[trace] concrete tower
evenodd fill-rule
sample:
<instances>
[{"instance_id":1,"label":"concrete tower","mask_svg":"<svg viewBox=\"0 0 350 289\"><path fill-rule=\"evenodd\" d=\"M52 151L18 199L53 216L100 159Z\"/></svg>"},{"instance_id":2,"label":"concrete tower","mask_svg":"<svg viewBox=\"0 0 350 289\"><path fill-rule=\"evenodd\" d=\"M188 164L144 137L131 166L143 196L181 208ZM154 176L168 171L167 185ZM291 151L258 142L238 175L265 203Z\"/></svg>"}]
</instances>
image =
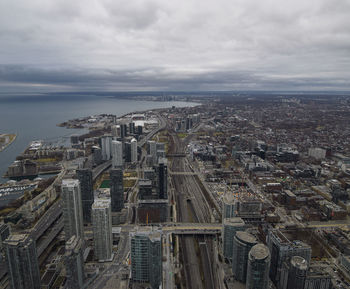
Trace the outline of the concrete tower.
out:
<instances>
[{"instance_id":1,"label":"concrete tower","mask_svg":"<svg viewBox=\"0 0 350 289\"><path fill-rule=\"evenodd\" d=\"M110 189L112 212L120 212L124 207L124 196L123 175L123 170L120 168L116 169L111 169L110 172Z\"/></svg>"},{"instance_id":2,"label":"concrete tower","mask_svg":"<svg viewBox=\"0 0 350 289\"><path fill-rule=\"evenodd\" d=\"M123 146L122 142L114 140L112 142L112 164L113 168L123 167Z\"/></svg>"},{"instance_id":3,"label":"concrete tower","mask_svg":"<svg viewBox=\"0 0 350 289\"><path fill-rule=\"evenodd\" d=\"M262 244L258 244L253 246L249 253L248 258L247 276L246 281L246 289L267 289L269 284L269 279L270 257L270 253L268 247Z\"/></svg>"},{"instance_id":4,"label":"concrete tower","mask_svg":"<svg viewBox=\"0 0 350 289\"><path fill-rule=\"evenodd\" d=\"M79 180L67 179L62 181L61 191L62 190L61 196L63 201L63 209L64 225L65 237L68 241L74 234L84 240L83 223L83 213L81 196L81 192Z\"/></svg>"},{"instance_id":5,"label":"concrete tower","mask_svg":"<svg viewBox=\"0 0 350 289\"><path fill-rule=\"evenodd\" d=\"M75 288L80 289L84 288L84 267L83 248L83 244L82 239L74 235L66 242L65 253L64 257L66 269L67 284L67 288Z\"/></svg>"},{"instance_id":6,"label":"concrete tower","mask_svg":"<svg viewBox=\"0 0 350 289\"><path fill-rule=\"evenodd\" d=\"M80 169L78 170L77 171L77 177L80 183L83 213L83 218L84 222L91 223L91 207L94 201L93 184L92 171L89 169Z\"/></svg>"},{"instance_id":7,"label":"concrete tower","mask_svg":"<svg viewBox=\"0 0 350 289\"><path fill-rule=\"evenodd\" d=\"M95 257L100 261L110 261L113 255L112 252L112 228L111 205L111 201L108 199L96 199L93 204L92 207L93 231L94 249Z\"/></svg>"},{"instance_id":8,"label":"concrete tower","mask_svg":"<svg viewBox=\"0 0 350 289\"><path fill-rule=\"evenodd\" d=\"M7 266L9 279L12 289L41 289L40 280L40 274L37 254L35 241L30 238L29 235L23 234L16 234L14 235L10 235L9 238L4 241L4 248L6 255Z\"/></svg>"},{"instance_id":9,"label":"concrete tower","mask_svg":"<svg viewBox=\"0 0 350 289\"><path fill-rule=\"evenodd\" d=\"M248 255L252 247L257 244L256 238L252 235L246 232L242 231L238 231L234 238L233 245L232 266L232 270L237 280L244 283L246 282L247 270L248 259Z\"/></svg>"}]
</instances>

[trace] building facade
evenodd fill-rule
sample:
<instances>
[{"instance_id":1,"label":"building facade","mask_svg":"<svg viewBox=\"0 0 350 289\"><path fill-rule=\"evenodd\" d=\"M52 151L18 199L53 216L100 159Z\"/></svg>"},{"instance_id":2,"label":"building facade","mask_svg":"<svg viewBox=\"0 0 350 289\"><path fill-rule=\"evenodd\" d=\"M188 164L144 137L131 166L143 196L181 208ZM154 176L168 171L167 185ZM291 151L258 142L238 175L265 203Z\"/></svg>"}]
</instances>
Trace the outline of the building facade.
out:
<instances>
[{"instance_id":1,"label":"building facade","mask_svg":"<svg viewBox=\"0 0 350 289\"><path fill-rule=\"evenodd\" d=\"M110 172L110 190L111 200L112 212L120 212L124 207L124 193L123 176L123 172L122 168L119 168L115 169L111 169Z\"/></svg>"},{"instance_id":2,"label":"building facade","mask_svg":"<svg viewBox=\"0 0 350 289\"><path fill-rule=\"evenodd\" d=\"M4 246L6 257L9 280L12 289L40 289L40 275L37 252L36 247L35 241L30 238L29 235L23 234L17 234L13 235L10 235L8 239L4 241Z\"/></svg>"},{"instance_id":3,"label":"building facade","mask_svg":"<svg viewBox=\"0 0 350 289\"><path fill-rule=\"evenodd\" d=\"M82 239L74 235L66 242L64 259L66 268L67 288L75 288L80 289L84 288L84 269L83 248L83 244Z\"/></svg>"},{"instance_id":4,"label":"building facade","mask_svg":"<svg viewBox=\"0 0 350 289\"><path fill-rule=\"evenodd\" d=\"M67 179L62 181L61 191L61 195L63 202L63 207L64 227L65 237L68 241L74 234L84 240L83 221L83 214L81 194L80 184L79 180Z\"/></svg>"},{"instance_id":5,"label":"building facade","mask_svg":"<svg viewBox=\"0 0 350 289\"><path fill-rule=\"evenodd\" d=\"M136 283L140 283L147 284L153 289L159 288L162 282L162 251L161 232L153 230L151 227L141 227L136 231L130 233L131 245L131 276L132 282Z\"/></svg>"},{"instance_id":6,"label":"building facade","mask_svg":"<svg viewBox=\"0 0 350 289\"><path fill-rule=\"evenodd\" d=\"M247 274L248 255L252 247L257 244L256 238L249 233L242 231L238 231L235 236L233 240L233 244L232 267L232 271L236 279L241 282L245 283Z\"/></svg>"},{"instance_id":7,"label":"building facade","mask_svg":"<svg viewBox=\"0 0 350 289\"><path fill-rule=\"evenodd\" d=\"M222 231L223 237L222 244L223 242L223 253L224 257L231 261L232 261L233 249L233 240L236 234L236 232L240 231L244 231L246 229L246 225L242 219L240 218L228 218L223 220L223 227Z\"/></svg>"},{"instance_id":8,"label":"building facade","mask_svg":"<svg viewBox=\"0 0 350 289\"><path fill-rule=\"evenodd\" d=\"M268 289L269 283L269 279L270 257L270 253L268 247L262 244L258 244L253 246L249 253L248 258L247 274L246 283L246 289Z\"/></svg>"},{"instance_id":9,"label":"building facade","mask_svg":"<svg viewBox=\"0 0 350 289\"><path fill-rule=\"evenodd\" d=\"M100 261L110 261L113 255L112 248L113 243L112 236L112 224L111 207L111 203L110 199L96 199L92 206L93 233L94 251L96 259Z\"/></svg>"},{"instance_id":10,"label":"building facade","mask_svg":"<svg viewBox=\"0 0 350 289\"><path fill-rule=\"evenodd\" d=\"M82 204L83 214L83 221L87 223L91 223L91 207L94 201L93 184L92 171L89 169L80 169L78 170L77 171L77 177L80 183L81 191Z\"/></svg>"}]
</instances>

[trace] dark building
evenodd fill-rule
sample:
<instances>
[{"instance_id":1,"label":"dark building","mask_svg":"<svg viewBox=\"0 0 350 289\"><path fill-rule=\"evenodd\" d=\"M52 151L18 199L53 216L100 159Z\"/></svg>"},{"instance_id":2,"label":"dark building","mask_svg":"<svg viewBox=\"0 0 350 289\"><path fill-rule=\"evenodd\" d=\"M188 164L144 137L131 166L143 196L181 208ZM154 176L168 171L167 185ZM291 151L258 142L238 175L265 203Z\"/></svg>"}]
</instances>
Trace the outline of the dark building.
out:
<instances>
[{"instance_id":1,"label":"dark building","mask_svg":"<svg viewBox=\"0 0 350 289\"><path fill-rule=\"evenodd\" d=\"M137 133L138 135L142 135L143 131L143 127L139 125L138 127L137 125Z\"/></svg>"},{"instance_id":2,"label":"dark building","mask_svg":"<svg viewBox=\"0 0 350 289\"><path fill-rule=\"evenodd\" d=\"M308 264L306 260L302 257L298 256L293 256L288 260L284 262L281 274L280 283L279 288L284 289L304 289L304 286L308 268Z\"/></svg>"},{"instance_id":3,"label":"dark building","mask_svg":"<svg viewBox=\"0 0 350 289\"><path fill-rule=\"evenodd\" d=\"M131 143L129 142L125 142L124 145L124 150L125 162L130 163L131 161Z\"/></svg>"},{"instance_id":4,"label":"dark building","mask_svg":"<svg viewBox=\"0 0 350 289\"><path fill-rule=\"evenodd\" d=\"M139 222L145 224L156 223L160 223L167 222L168 220L168 200L160 199L152 199L150 200L139 200L138 202L137 213L137 218Z\"/></svg>"},{"instance_id":5,"label":"dark building","mask_svg":"<svg viewBox=\"0 0 350 289\"><path fill-rule=\"evenodd\" d=\"M121 124L120 127L121 134L120 132L121 138L123 138L127 136L127 126L126 124Z\"/></svg>"},{"instance_id":6,"label":"dark building","mask_svg":"<svg viewBox=\"0 0 350 289\"><path fill-rule=\"evenodd\" d=\"M8 225L4 223L0 225L0 249L4 248L3 247L3 242L9 237L10 233L10 229L9 225Z\"/></svg>"},{"instance_id":7,"label":"dark building","mask_svg":"<svg viewBox=\"0 0 350 289\"><path fill-rule=\"evenodd\" d=\"M296 256L300 256L304 258L309 265L311 258L311 247L307 244L301 241L296 240L290 241L283 233L283 232L277 229L274 229L269 231L267 239L267 244L269 248L271 255L270 277L273 282L277 287L282 282L281 277L283 263L288 261L290 257Z\"/></svg>"},{"instance_id":8,"label":"dark building","mask_svg":"<svg viewBox=\"0 0 350 289\"><path fill-rule=\"evenodd\" d=\"M124 194L123 175L123 171L120 167L115 169L111 169L110 172L110 191L112 207L112 212L120 212L124 207Z\"/></svg>"},{"instance_id":9,"label":"dark building","mask_svg":"<svg viewBox=\"0 0 350 289\"><path fill-rule=\"evenodd\" d=\"M67 288L73 288L80 289L84 288L84 266L83 251L83 246L81 238L77 237L74 235L67 241L65 249L65 259L67 283Z\"/></svg>"},{"instance_id":10,"label":"dark building","mask_svg":"<svg viewBox=\"0 0 350 289\"><path fill-rule=\"evenodd\" d=\"M89 169L80 169L78 170L77 171L77 177L80 183L81 192L82 204L83 214L83 218L84 222L91 223L91 207L94 201L93 184L92 171Z\"/></svg>"},{"instance_id":11,"label":"dark building","mask_svg":"<svg viewBox=\"0 0 350 289\"><path fill-rule=\"evenodd\" d=\"M135 134L135 124L136 123L132 122L130 123L129 124L129 133L131 134Z\"/></svg>"},{"instance_id":12,"label":"dark building","mask_svg":"<svg viewBox=\"0 0 350 289\"><path fill-rule=\"evenodd\" d=\"M256 244L258 245L253 246L249 253L248 257L248 261L246 285L246 289L267 289L269 284L269 278L270 258L270 254L269 250L266 245L260 244Z\"/></svg>"},{"instance_id":13,"label":"dark building","mask_svg":"<svg viewBox=\"0 0 350 289\"><path fill-rule=\"evenodd\" d=\"M140 179L138 183L139 189L139 198L142 199L150 199L154 197L153 195L152 197L152 181L147 179Z\"/></svg>"},{"instance_id":14,"label":"dark building","mask_svg":"<svg viewBox=\"0 0 350 289\"><path fill-rule=\"evenodd\" d=\"M98 165L102 163L102 151L100 147L98 146L94 146L91 148L92 154L92 159L93 165L97 166Z\"/></svg>"},{"instance_id":15,"label":"dark building","mask_svg":"<svg viewBox=\"0 0 350 289\"><path fill-rule=\"evenodd\" d=\"M166 199L167 197L167 164L165 159L163 160L161 160L156 168L157 182L157 190L159 199Z\"/></svg>"},{"instance_id":16,"label":"dark building","mask_svg":"<svg viewBox=\"0 0 350 289\"><path fill-rule=\"evenodd\" d=\"M9 279L12 289L40 289L40 274L37 253L35 241L30 238L29 235L23 234L15 234L17 235L12 235L4 242L4 246L6 255L8 272Z\"/></svg>"},{"instance_id":17,"label":"dark building","mask_svg":"<svg viewBox=\"0 0 350 289\"><path fill-rule=\"evenodd\" d=\"M252 235L246 232L242 231L238 231L235 236L233 240L233 244L232 267L232 271L236 279L244 283L246 282L247 272L248 259L248 255L252 247L257 244L256 238Z\"/></svg>"}]
</instances>

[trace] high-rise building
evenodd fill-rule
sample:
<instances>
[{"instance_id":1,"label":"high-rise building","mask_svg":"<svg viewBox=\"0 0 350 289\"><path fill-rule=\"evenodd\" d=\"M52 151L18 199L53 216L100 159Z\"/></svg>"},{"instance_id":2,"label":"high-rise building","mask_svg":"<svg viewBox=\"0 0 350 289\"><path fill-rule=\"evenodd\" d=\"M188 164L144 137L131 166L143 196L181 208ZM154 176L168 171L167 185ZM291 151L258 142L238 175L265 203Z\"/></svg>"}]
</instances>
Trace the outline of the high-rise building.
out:
<instances>
[{"instance_id":1,"label":"high-rise building","mask_svg":"<svg viewBox=\"0 0 350 289\"><path fill-rule=\"evenodd\" d=\"M9 225L5 223L1 223L0 226L0 250L2 250L3 246L3 242L9 237L10 233L10 227Z\"/></svg>"},{"instance_id":2,"label":"high-rise building","mask_svg":"<svg viewBox=\"0 0 350 289\"><path fill-rule=\"evenodd\" d=\"M102 151L100 147L98 146L94 146L91 148L92 158L93 165L97 166L98 165L102 163Z\"/></svg>"},{"instance_id":3,"label":"high-rise building","mask_svg":"<svg viewBox=\"0 0 350 289\"><path fill-rule=\"evenodd\" d=\"M84 222L91 223L91 207L94 201L93 184L92 171L89 169L80 169L78 170L77 171L77 177L80 183L81 192L82 204L83 214L83 218Z\"/></svg>"},{"instance_id":4,"label":"high-rise building","mask_svg":"<svg viewBox=\"0 0 350 289\"><path fill-rule=\"evenodd\" d=\"M124 207L124 195L123 174L123 170L120 168L116 169L111 169L110 172L110 190L111 202L112 212L120 212Z\"/></svg>"},{"instance_id":5,"label":"high-rise building","mask_svg":"<svg viewBox=\"0 0 350 289\"><path fill-rule=\"evenodd\" d=\"M4 247L6 256L9 280L11 285L12 289L41 289L40 280L40 275L37 252L36 247L35 241L30 238L29 235L23 234L13 234L15 235L10 235L8 239L4 241Z\"/></svg>"},{"instance_id":6,"label":"high-rise building","mask_svg":"<svg viewBox=\"0 0 350 289\"><path fill-rule=\"evenodd\" d=\"M160 159L157 168L156 166L157 182L157 190L159 199L166 199L167 197L167 176L168 178L167 169L167 160L165 159Z\"/></svg>"},{"instance_id":7,"label":"high-rise building","mask_svg":"<svg viewBox=\"0 0 350 289\"><path fill-rule=\"evenodd\" d=\"M304 286L308 268L308 263L303 257L299 256L293 256L284 261L281 272L278 288L283 289L304 289Z\"/></svg>"},{"instance_id":8,"label":"high-rise building","mask_svg":"<svg viewBox=\"0 0 350 289\"><path fill-rule=\"evenodd\" d=\"M121 133L121 138L125 138L127 135L127 126L126 124L122 124L120 125Z\"/></svg>"},{"instance_id":9,"label":"high-rise building","mask_svg":"<svg viewBox=\"0 0 350 289\"><path fill-rule=\"evenodd\" d=\"M121 137L121 130L120 125L113 125L111 130L112 132L112 136L115 137Z\"/></svg>"},{"instance_id":10,"label":"high-rise building","mask_svg":"<svg viewBox=\"0 0 350 289\"><path fill-rule=\"evenodd\" d=\"M226 192L223 197L223 213L222 217L225 218L232 218L236 216L234 204L235 198L233 193L231 192Z\"/></svg>"},{"instance_id":11,"label":"high-rise building","mask_svg":"<svg viewBox=\"0 0 350 289\"><path fill-rule=\"evenodd\" d=\"M287 238L283 233L283 232L277 229L272 229L274 230L269 230L267 238L267 244L269 248L271 256L270 277L271 279L277 287L279 286L283 264L286 261L293 256L300 256L304 258L308 264L310 264L311 256L311 247L307 244L301 241L294 240L292 241Z\"/></svg>"},{"instance_id":12,"label":"high-rise building","mask_svg":"<svg viewBox=\"0 0 350 289\"><path fill-rule=\"evenodd\" d=\"M135 123L134 122L130 122L129 125L129 133L131 134L135 134Z\"/></svg>"},{"instance_id":13,"label":"high-rise building","mask_svg":"<svg viewBox=\"0 0 350 289\"><path fill-rule=\"evenodd\" d=\"M102 137L101 136L101 141L102 159L105 160L110 160L111 156L111 143L112 139L111 136L106 135Z\"/></svg>"},{"instance_id":14,"label":"high-rise building","mask_svg":"<svg viewBox=\"0 0 350 289\"><path fill-rule=\"evenodd\" d=\"M92 206L93 231L94 251L96 259L100 261L110 261L113 255L112 248L113 241L112 238L112 224L111 207L111 203L110 199L95 199L95 200Z\"/></svg>"},{"instance_id":15,"label":"high-rise building","mask_svg":"<svg viewBox=\"0 0 350 289\"><path fill-rule=\"evenodd\" d=\"M123 167L123 143L119 141L113 140L112 143L112 164L113 168Z\"/></svg>"},{"instance_id":16,"label":"high-rise building","mask_svg":"<svg viewBox=\"0 0 350 289\"><path fill-rule=\"evenodd\" d=\"M256 244L258 245L253 246L249 253L248 258L247 274L246 283L246 289L267 289L269 284L269 278L270 258L270 254L269 250L266 245L260 244Z\"/></svg>"},{"instance_id":17,"label":"high-rise building","mask_svg":"<svg viewBox=\"0 0 350 289\"><path fill-rule=\"evenodd\" d=\"M157 162L157 151L156 142L154 141L148 141L148 151L149 155L151 155L153 160L153 164L156 164Z\"/></svg>"},{"instance_id":18,"label":"high-rise building","mask_svg":"<svg viewBox=\"0 0 350 289\"><path fill-rule=\"evenodd\" d=\"M131 143L129 142L125 142L124 145L124 150L125 162L130 163L131 161Z\"/></svg>"},{"instance_id":19,"label":"high-rise building","mask_svg":"<svg viewBox=\"0 0 350 289\"><path fill-rule=\"evenodd\" d=\"M136 163L138 159L137 146L137 141L134 137L131 141L131 161L132 163Z\"/></svg>"},{"instance_id":20,"label":"high-rise building","mask_svg":"<svg viewBox=\"0 0 350 289\"><path fill-rule=\"evenodd\" d=\"M314 264L316 265L310 265L308 270L307 275L305 280L304 289L331 289L332 287L332 280L331 282L332 277L330 275L327 267L322 267L318 265Z\"/></svg>"},{"instance_id":21,"label":"high-rise building","mask_svg":"<svg viewBox=\"0 0 350 289\"><path fill-rule=\"evenodd\" d=\"M245 283L247 274L248 255L252 247L257 244L256 238L254 236L247 232L242 231L238 231L235 236L233 240L233 245L232 266L232 270L235 278L241 282Z\"/></svg>"},{"instance_id":22,"label":"high-rise building","mask_svg":"<svg viewBox=\"0 0 350 289\"><path fill-rule=\"evenodd\" d=\"M151 287L153 289L159 288L162 282L162 250L161 233L160 231L156 231L150 227L141 227L135 232L130 232L131 242L131 276L132 282L137 283L149 284Z\"/></svg>"},{"instance_id":23,"label":"high-rise building","mask_svg":"<svg viewBox=\"0 0 350 289\"><path fill-rule=\"evenodd\" d=\"M240 231L244 231L246 229L246 225L242 219L240 218L226 218L228 219L224 219L223 224L222 235L223 233L223 253L224 257L231 261L232 261L233 249L233 240L236 234L236 232Z\"/></svg>"},{"instance_id":24,"label":"high-rise building","mask_svg":"<svg viewBox=\"0 0 350 289\"><path fill-rule=\"evenodd\" d=\"M79 180L66 179L62 181L61 191L62 190L61 196L63 201L63 207L64 227L65 237L68 241L74 234L84 240L83 223L83 212L82 207L81 192Z\"/></svg>"},{"instance_id":25,"label":"high-rise building","mask_svg":"<svg viewBox=\"0 0 350 289\"><path fill-rule=\"evenodd\" d=\"M80 289L84 288L84 268L83 247L83 243L82 239L74 235L66 242L65 249L65 253L64 257L66 269L67 284L67 288L75 288Z\"/></svg>"}]
</instances>

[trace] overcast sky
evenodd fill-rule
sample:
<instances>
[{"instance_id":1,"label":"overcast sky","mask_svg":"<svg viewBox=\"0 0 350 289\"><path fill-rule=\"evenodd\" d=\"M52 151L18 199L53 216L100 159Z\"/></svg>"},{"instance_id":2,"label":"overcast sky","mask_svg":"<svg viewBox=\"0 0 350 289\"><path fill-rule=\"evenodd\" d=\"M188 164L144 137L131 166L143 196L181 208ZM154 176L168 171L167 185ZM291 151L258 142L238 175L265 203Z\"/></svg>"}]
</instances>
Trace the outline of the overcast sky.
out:
<instances>
[{"instance_id":1,"label":"overcast sky","mask_svg":"<svg viewBox=\"0 0 350 289\"><path fill-rule=\"evenodd\" d=\"M271 0L179 0L173 1L157 0L0 0L0 92L39 90L44 91L103 90L272 90L350 90L350 0L295 0L291 1Z\"/></svg>"}]
</instances>

